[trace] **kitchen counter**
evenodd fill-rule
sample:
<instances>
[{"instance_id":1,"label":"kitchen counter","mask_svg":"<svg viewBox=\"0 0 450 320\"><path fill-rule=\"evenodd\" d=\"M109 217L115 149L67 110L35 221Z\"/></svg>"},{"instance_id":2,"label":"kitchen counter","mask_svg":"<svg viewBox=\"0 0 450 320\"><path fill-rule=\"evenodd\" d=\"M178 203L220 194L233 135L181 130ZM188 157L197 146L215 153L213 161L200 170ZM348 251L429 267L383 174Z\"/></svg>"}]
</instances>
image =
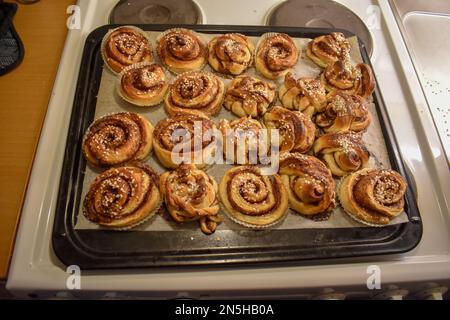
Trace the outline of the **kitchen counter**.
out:
<instances>
[{"instance_id":1,"label":"kitchen counter","mask_svg":"<svg viewBox=\"0 0 450 320\"><path fill-rule=\"evenodd\" d=\"M24 44L25 50L25 58L20 66L8 74L0 77L0 174L1 178L0 183L0 279L6 278L23 200L34 155L43 121L45 116L54 80L67 32L66 21L68 16L66 10L69 5L75 3L75 0L46 0L30 5L20 5L14 20L15 27Z\"/></svg>"}]
</instances>

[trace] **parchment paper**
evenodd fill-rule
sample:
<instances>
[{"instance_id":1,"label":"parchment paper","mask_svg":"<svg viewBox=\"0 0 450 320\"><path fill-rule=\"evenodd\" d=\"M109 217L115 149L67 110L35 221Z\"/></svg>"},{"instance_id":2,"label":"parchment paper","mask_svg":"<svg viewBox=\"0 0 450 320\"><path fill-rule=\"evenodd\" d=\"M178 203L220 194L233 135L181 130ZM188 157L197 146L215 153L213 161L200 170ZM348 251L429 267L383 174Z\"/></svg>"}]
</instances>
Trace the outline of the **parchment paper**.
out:
<instances>
[{"instance_id":1,"label":"parchment paper","mask_svg":"<svg viewBox=\"0 0 450 320\"><path fill-rule=\"evenodd\" d=\"M155 127L158 121L167 117L163 104L148 108L137 107L124 101L116 92L115 88L117 77L105 66L103 71L97 99L95 119L99 118L107 114L126 111L133 112L144 115ZM278 229L333 228L368 227L355 221L346 214L339 205L327 221L314 221L298 214L290 209L285 219L273 228ZM371 125L363 136L366 146L371 154L370 167L391 167L375 106L372 102L369 107L373 116ZM181 224L175 223L167 213L164 207L157 214L141 225L133 229L143 231L160 231L199 230L198 222L189 222ZM294 70L295 77L317 77L321 71L305 54L306 45L311 39L297 38L294 40L301 51L301 56ZM81 201L83 201L91 183L97 175L105 169L100 169L87 165L84 178ZM82 213L82 204L81 202L75 229L102 229L98 225L87 220ZM226 170L233 166L224 164L218 164L207 169L208 174L212 175L218 183ZM357 39L354 37L349 39L351 46L351 57L354 63L362 62ZM224 213L225 221L218 226L218 230L236 230L245 228L230 220ZM167 170L159 163L153 152L146 162L160 174ZM218 125L219 119L235 119L239 118L223 107L217 116L211 117ZM404 212L390 222L390 224L397 224L409 221L407 216ZM147 32L154 46L159 32ZM227 87L232 78L215 73L222 79ZM245 74L254 75L265 79L257 73L253 66ZM210 34L199 34L206 42L216 35ZM255 47L260 37L251 37ZM275 82L278 88L285 79L280 79ZM203 70L213 72L208 64ZM155 52L155 62L161 64ZM168 73L170 80L174 79L175 75ZM281 105L281 101L277 101L277 105Z\"/></svg>"}]
</instances>

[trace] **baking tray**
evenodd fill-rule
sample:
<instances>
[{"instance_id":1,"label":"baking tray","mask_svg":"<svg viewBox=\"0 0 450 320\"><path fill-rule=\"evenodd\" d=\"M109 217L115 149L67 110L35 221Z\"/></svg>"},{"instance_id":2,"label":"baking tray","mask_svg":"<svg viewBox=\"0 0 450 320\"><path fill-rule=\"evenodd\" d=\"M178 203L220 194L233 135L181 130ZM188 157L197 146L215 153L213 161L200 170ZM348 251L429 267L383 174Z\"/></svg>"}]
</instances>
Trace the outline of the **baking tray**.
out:
<instances>
[{"instance_id":1,"label":"baking tray","mask_svg":"<svg viewBox=\"0 0 450 320\"><path fill-rule=\"evenodd\" d=\"M89 230L76 230L75 225L80 206L82 202L81 196L86 162L82 154L82 137L94 118L97 97L103 66L100 50L101 40L108 30L119 25L106 25L96 29L87 37L81 63L67 139L57 202L52 241L55 253L64 264L69 265L75 264L84 269L98 269L152 267L187 266L258 264L272 262L294 262L299 263L319 259L329 259L405 253L414 248L420 241L422 234L422 223L412 188L412 182L404 167L384 102L377 86L373 96L392 167L407 179L408 187L405 197L405 208L409 221L405 223L378 228L362 227L351 228L268 230L261 231L245 230L218 230L211 236L204 235L199 230L157 231L118 231L101 229ZM238 32L251 36L258 36L267 32L282 32L298 38L312 38L335 31L340 31L348 37L355 36L350 31L334 29L278 27L202 25L191 26L157 25L136 25L146 31L161 31L174 27L185 27L204 33L221 33ZM371 65L364 45L359 41L361 54L364 62Z\"/></svg>"}]
</instances>

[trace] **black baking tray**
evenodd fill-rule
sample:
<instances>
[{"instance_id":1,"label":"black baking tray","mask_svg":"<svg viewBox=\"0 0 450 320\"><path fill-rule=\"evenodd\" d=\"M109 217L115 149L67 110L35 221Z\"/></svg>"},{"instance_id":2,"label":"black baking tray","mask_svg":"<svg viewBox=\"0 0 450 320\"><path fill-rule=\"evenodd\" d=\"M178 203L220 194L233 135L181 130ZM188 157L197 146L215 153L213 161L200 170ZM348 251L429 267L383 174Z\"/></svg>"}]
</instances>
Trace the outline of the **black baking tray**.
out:
<instances>
[{"instance_id":1,"label":"black baking tray","mask_svg":"<svg viewBox=\"0 0 450 320\"><path fill-rule=\"evenodd\" d=\"M101 78L103 63L100 52L100 44L107 31L118 25L105 25L95 30L87 37L82 58L70 122L60 183L52 240L55 253L64 264L69 265L75 264L85 269L222 265L258 264L270 262L287 262L300 263L317 259L329 259L405 253L414 248L420 241L422 234L422 224L414 194L411 188L412 183L405 170L386 110L386 106L377 86L373 95L392 166L406 178L409 186L406 193L405 210L409 218L409 222L392 226L330 229L304 229L255 231L251 230L218 230L210 237L198 231L153 231L75 230L76 219L82 201L81 196L86 162L82 154L82 136L94 118L96 100ZM345 30L310 28L204 25L180 26L206 33L221 33L238 32L251 36L258 36L267 32L283 32L295 37L312 38L335 31L343 32L347 37L355 35ZM142 29L150 31L162 31L172 27L181 27L170 25L137 25ZM365 48L360 40L360 50L365 63L371 64Z\"/></svg>"}]
</instances>

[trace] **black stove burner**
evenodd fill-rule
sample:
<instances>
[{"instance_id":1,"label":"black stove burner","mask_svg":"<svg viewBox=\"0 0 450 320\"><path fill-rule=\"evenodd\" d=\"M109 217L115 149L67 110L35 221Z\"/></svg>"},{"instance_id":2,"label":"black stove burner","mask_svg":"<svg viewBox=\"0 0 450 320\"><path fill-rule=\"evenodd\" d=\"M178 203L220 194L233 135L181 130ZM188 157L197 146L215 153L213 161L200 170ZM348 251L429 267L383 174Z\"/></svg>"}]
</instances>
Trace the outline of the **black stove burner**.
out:
<instances>
[{"instance_id":1,"label":"black stove burner","mask_svg":"<svg viewBox=\"0 0 450 320\"><path fill-rule=\"evenodd\" d=\"M113 9L110 16L110 23L117 24L201 24L203 19L199 7L191 0L121 0Z\"/></svg>"},{"instance_id":2,"label":"black stove burner","mask_svg":"<svg viewBox=\"0 0 450 320\"><path fill-rule=\"evenodd\" d=\"M373 52L373 42L371 34L368 28L360 18L348 8L332 0L288 0L275 7L268 15L266 25L273 26L308 27L335 28L345 29L355 34L361 39L365 46L370 56Z\"/></svg>"}]
</instances>

